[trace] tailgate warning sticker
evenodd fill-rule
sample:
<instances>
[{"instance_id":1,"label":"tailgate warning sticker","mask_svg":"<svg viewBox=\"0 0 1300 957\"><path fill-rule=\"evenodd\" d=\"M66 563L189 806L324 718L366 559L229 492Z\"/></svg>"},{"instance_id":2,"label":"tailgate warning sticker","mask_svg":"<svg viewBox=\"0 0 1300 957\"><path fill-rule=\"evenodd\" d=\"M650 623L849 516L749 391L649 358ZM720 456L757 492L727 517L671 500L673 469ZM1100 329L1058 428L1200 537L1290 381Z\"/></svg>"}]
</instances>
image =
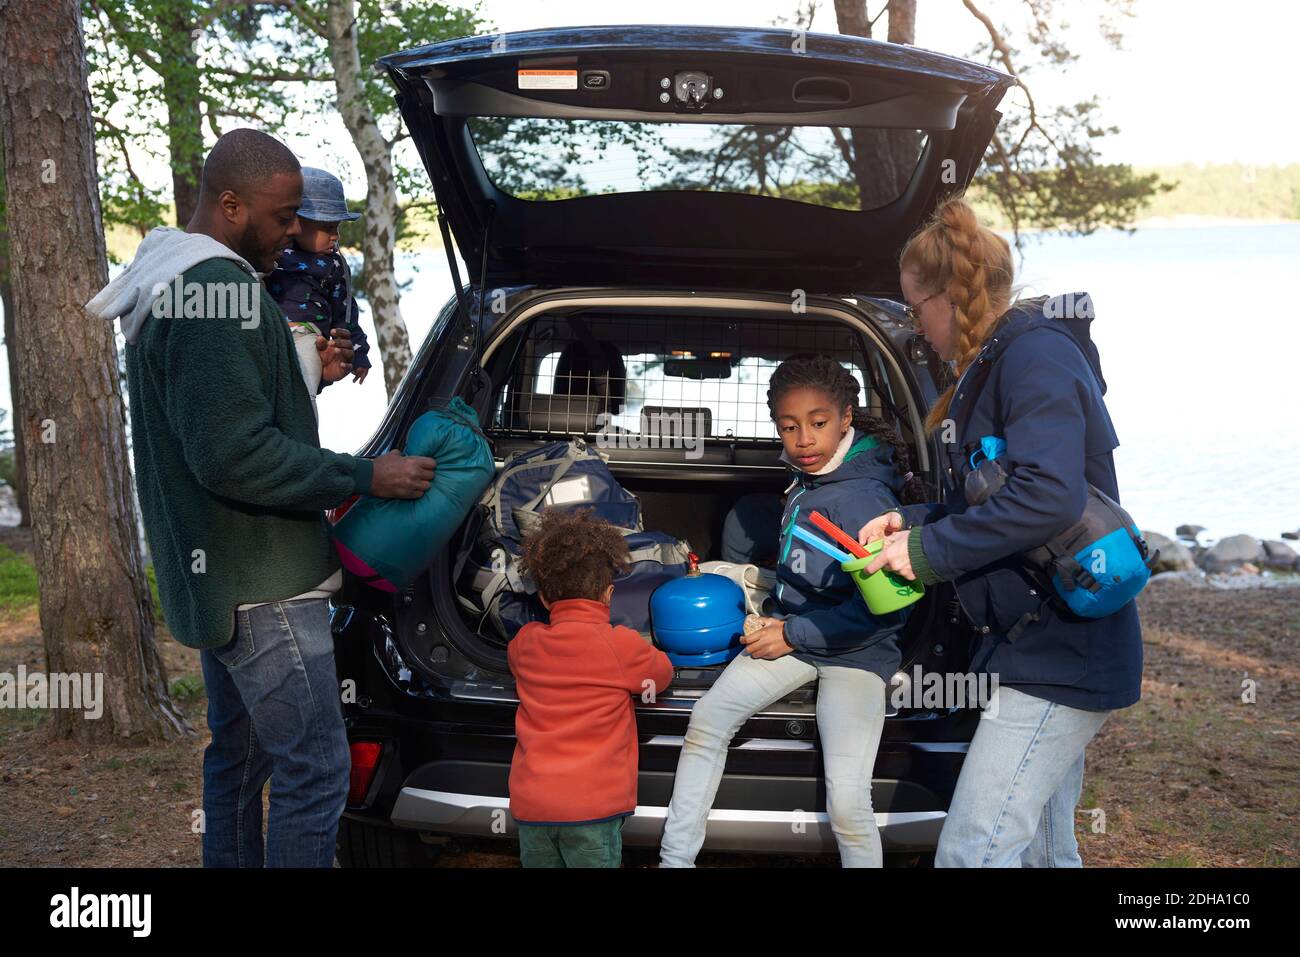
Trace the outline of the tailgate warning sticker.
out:
<instances>
[{"instance_id":1,"label":"tailgate warning sticker","mask_svg":"<svg viewBox=\"0 0 1300 957\"><path fill-rule=\"evenodd\" d=\"M578 70L550 69L518 69L518 89L563 89L576 90L578 86Z\"/></svg>"}]
</instances>

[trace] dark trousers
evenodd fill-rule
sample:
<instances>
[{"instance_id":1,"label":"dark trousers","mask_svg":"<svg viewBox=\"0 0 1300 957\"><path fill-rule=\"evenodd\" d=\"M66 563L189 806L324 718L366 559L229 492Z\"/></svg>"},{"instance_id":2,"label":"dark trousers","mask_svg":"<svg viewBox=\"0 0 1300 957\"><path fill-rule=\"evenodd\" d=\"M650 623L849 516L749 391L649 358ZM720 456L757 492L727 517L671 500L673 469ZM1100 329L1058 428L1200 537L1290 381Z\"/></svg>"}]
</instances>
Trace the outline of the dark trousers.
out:
<instances>
[{"instance_id":1,"label":"dark trousers","mask_svg":"<svg viewBox=\"0 0 1300 957\"><path fill-rule=\"evenodd\" d=\"M552 826L548 825L519 824L520 857L522 867L584 868L621 867L622 842L621 833L626 817L620 817L609 821L590 824Z\"/></svg>"}]
</instances>

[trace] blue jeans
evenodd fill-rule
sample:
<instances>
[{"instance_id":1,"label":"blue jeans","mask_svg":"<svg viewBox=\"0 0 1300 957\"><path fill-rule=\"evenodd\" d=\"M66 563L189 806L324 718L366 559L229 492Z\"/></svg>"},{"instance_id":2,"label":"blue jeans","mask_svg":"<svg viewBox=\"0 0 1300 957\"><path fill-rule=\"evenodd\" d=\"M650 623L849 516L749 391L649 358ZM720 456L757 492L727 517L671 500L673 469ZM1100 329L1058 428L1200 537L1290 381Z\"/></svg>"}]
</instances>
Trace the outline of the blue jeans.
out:
<instances>
[{"instance_id":1,"label":"blue jeans","mask_svg":"<svg viewBox=\"0 0 1300 957\"><path fill-rule=\"evenodd\" d=\"M1082 788L1085 748L1109 715L1110 711L1085 711L1050 702L1004 686L998 688L982 716L962 769L936 851L935 867L1082 867L1074 830L1074 813Z\"/></svg>"},{"instance_id":2,"label":"blue jeans","mask_svg":"<svg viewBox=\"0 0 1300 957\"><path fill-rule=\"evenodd\" d=\"M756 659L743 652L733 660L693 709L679 760L661 846L661 867L691 867L704 841L708 816L723 773L729 744L740 726L757 712L814 679L819 679L816 714L825 772L828 815L844 867L880 867L882 862L881 841L872 809L871 788L875 759L884 722L886 695L885 682L873 672L851 667L817 667L788 655L773 660Z\"/></svg>"},{"instance_id":3,"label":"blue jeans","mask_svg":"<svg viewBox=\"0 0 1300 957\"><path fill-rule=\"evenodd\" d=\"M201 658L208 699L207 720L213 738L203 754L203 865L212 867L331 867L337 829L349 789L350 755L344 724L326 599L271 603L236 613L235 637L224 647L202 650ZM262 791L269 778L271 787L264 860L262 830Z\"/></svg>"}]
</instances>

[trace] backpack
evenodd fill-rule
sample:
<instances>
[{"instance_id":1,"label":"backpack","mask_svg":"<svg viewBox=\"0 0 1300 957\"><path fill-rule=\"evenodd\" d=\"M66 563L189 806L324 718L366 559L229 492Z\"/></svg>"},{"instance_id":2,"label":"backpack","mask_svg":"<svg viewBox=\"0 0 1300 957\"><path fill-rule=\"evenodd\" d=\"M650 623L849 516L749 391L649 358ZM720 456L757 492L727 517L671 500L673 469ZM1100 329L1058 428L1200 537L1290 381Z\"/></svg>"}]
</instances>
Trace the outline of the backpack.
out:
<instances>
[{"instance_id":1,"label":"backpack","mask_svg":"<svg viewBox=\"0 0 1300 957\"><path fill-rule=\"evenodd\" d=\"M1150 550L1129 513L1090 483L1085 508L1078 521L1043 545L1023 554L1052 585L1047 593L1060 601L1074 614L1088 618L1103 618L1118 610L1143 591L1160 550ZM1000 437L985 436L971 460L973 470L966 476L966 497L969 504L980 505L1005 484L1006 474L999 461L1007 446ZM974 458L983 455L982 461L975 466ZM1022 629L1027 620L1016 626Z\"/></svg>"},{"instance_id":2,"label":"backpack","mask_svg":"<svg viewBox=\"0 0 1300 957\"><path fill-rule=\"evenodd\" d=\"M1089 482L1085 509L1077 522L1041 546L1023 553L1036 575L1050 585L1044 592L1075 615L1087 618L1105 618L1133 600L1144 589L1160 551L1150 549L1129 512ZM1083 354L1096 377L1103 396L1106 390L1098 353L1089 333L1093 314L1086 292L1042 299L1043 314L1060 322L1055 328L1069 336ZM969 505L980 505L1004 485L1007 474L1002 464L1008 446L1001 436L985 436L965 449L971 469L964 479L964 494ZM1024 615L1007 636L1013 641L1037 615Z\"/></svg>"},{"instance_id":3,"label":"backpack","mask_svg":"<svg viewBox=\"0 0 1300 957\"><path fill-rule=\"evenodd\" d=\"M459 603L478 621L478 631L509 641L525 623L548 618L534 582L519 570L520 547L524 534L537 523L544 508L571 510L590 509L595 517L604 519L621 531L630 553L629 571L615 578L610 621L643 632L650 632L649 596L663 582L687 573L690 545L667 534L644 530L639 501L617 482L601 454L576 437L510 456L467 520L453 571Z\"/></svg>"}]
</instances>

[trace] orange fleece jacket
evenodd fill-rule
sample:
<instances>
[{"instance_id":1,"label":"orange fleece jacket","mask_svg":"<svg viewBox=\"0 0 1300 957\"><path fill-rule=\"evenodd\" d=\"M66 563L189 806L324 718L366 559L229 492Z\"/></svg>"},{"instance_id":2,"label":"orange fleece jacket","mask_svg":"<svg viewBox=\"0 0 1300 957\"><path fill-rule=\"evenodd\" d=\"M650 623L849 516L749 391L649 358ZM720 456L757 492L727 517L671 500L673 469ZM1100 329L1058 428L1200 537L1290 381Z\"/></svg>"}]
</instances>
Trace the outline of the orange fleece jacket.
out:
<instances>
[{"instance_id":1,"label":"orange fleece jacket","mask_svg":"<svg viewBox=\"0 0 1300 957\"><path fill-rule=\"evenodd\" d=\"M638 776L638 741L632 694L641 695L651 681L656 695L670 684L674 669L667 656L627 626L611 626L609 606L589 599L564 599L551 604L548 624L536 621L523 626L508 646L508 658L520 702L516 717L516 743L509 779L510 811L516 821L534 824L577 824L606 820L635 810Z\"/></svg>"}]
</instances>

